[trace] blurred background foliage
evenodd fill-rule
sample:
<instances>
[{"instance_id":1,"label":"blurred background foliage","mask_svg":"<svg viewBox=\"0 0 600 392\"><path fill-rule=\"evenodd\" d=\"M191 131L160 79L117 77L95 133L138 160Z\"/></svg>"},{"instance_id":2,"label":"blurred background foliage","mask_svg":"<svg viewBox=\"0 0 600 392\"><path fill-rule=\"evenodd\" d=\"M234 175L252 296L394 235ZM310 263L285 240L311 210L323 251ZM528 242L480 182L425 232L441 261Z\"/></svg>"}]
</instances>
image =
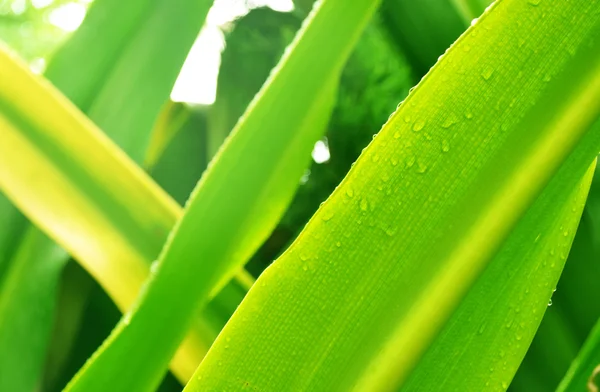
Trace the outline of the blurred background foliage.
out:
<instances>
[{"instance_id":1,"label":"blurred background foliage","mask_svg":"<svg viewBox=\"0 0 600 392\"><path fill-rule=\"evenodd\" d=\"M289 245L318 207L336 187L363 149L409 91L471 22L491 2L487 0L385 0L379 13L366 30L342 73L336 106L325 137L314 146L312 166L305 172L293 202L277 227L246 266L255 278ZM280 58L312 6L312 0L296 0L293 8L287 1L217 0L176 84L171 101L167 102L155 126L149 150L144 163L147 171L182 205L209 162ZM600 314L600 265L598 257L600 242L600 180L597 174L562 278L536 338L511 387L514 391L547 391L555 388ZM72 262L63 270L53 333L42 380L38 382L38 390L59 391L107 335L121 314L96 283L76 263ZM92 0L0 0L0 38L30 64L34 72L42 73L53 52L81 23ZM160 390L180 390L180 385L169 375Z\"/></svg>"}]
</instances>

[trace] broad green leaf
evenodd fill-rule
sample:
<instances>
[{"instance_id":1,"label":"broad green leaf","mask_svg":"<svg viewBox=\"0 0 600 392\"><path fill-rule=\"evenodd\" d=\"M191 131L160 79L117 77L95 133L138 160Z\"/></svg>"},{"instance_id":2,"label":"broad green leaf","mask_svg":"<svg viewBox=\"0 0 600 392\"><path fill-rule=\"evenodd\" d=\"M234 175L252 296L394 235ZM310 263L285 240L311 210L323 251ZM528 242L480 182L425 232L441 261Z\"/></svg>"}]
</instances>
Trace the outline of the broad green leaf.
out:
<instances>
[{"instance_id":1,"label":"broad green leaf","mask_svg":"<svg viewBox=\"0 0 600 392\"><path fill-rule=\"evenodd\" d=\"M159 188L99 130L48 84L30 73L5 51L0 51L0 72L3 76L0 82L0 134L3 142L0 146L0 186L9 198L35 223L64 246L67 251L83 263L86 268L102 285L122 311L128 309L149 272L150 264L156 257L170 230L181 213L181 208ZM206 321L197 326L176 358L173 369L182 380L187 379L206 351L217 331L209 327L212 322ZM34 114L30 111L31 107L41 108Z\"/></svg>"},{"instance_id":2,"label":"broad green leaf","mask_svg":"<svg viewBox=\"0 0 600 392\"><path fill-rule=\"evenodd\" d=\"M600 323L599 321L593 329L577 357L572 363L566 375L558 387L557 392L567 392L584 391L597 392L600 388Z\"/></svg>"},{"instance_id":3,"label":"broad green leaf","mask_svg":"<svg viewBox=\"0 0 600 392\"><path fill-rule=\"evenodd\" d=\"M96 0L92 6L84 23L74 36L55 54L45 75L68 96L132 157L139 160L147 146L152 125L161 107L168 97L186 55L200 29L211 2L186 0L174 6L168 0L123 2L111 0ZM141 253L142 258L124 256L133 249L119 248L119 243L112 240L105 225L95 225L91 216L78 218L91 220L86 223L90 233L84 234L94 245L77 243L81 233L65 231L60 235L49 233L72 252L75 245L79 251L72 254L101 282L122 310L126 309L147 275L150 263L156 258L167 233L175 223L179 212L178 207L167 220L163 220L160 228L144 233L131 227L120 227L136 239L133 251ZM196 327L195 348L188 348L187 358L184 350L175 373L184 381L189 377L206 350L243 295L239 290L240 281L227 288L229 296L226 301L207 308L201 325ZM69 204L68 198L57 189L64 208ZM115 290L118 285L130 294L127 298ZM129 282L130 274L122 274L123 269L137 276L136 281ZM51 241L39 233L38 241ZM119 184L115 182L112 190L118 193ZM126 258L133 264L122 263L120 258ZM58 132L55 140L60 141L61 136ZM36 323L32 328L44 328ZM14 208L11 215L19 216ZM86 187L86 182L75 185ZM103 254L108 246L113 249ZM88 153L82 148L80 155Z\"/></svg>"},{"instance_id":4,"label":"broad green leaf","mask_svg":"<svg viewBox=\"0 0 600 392\"><path fill-rule=\"evenodd\" d=\"M478 277L499 250L570 154L598 134L587 132L598 116L600 92L600 11L595 3L582 0L568 2L501 0L458 40L397 110L333 194L312 219L291 247L260 277L221 334L186 388L190 391L239 389L245 386L265 390L387 390L402 386ZM593 154L579 169L581 174L592 161Z\"/></svg>"},{"instance_id":5,"label":"broad green leaf","mask_svg":"<svg viewBox=\"0 0 600 392\"><path fill-rule=\"evenodd\" d=\"M173 7L169 1L130 1L126 4L112 0L97 0L91 8L85 21L79 30L54 56L45 74L53 83L74 99L79 108L83 110L112 137L132 156L139 159L147 144L151 128L160 107L168 97L186 55L198 33L211 1L184 1ZM37 263L53 260L53 253L62 252L52 241L31 227L28 231L28 237L37 237L21 245L21 249L29 243L34 243L48 253L48 257L36 250ZM27 325L32 336L47 336L53 320L49 316ZM37 285L38 297L49 300L54 298L52 291L44 294L44 290L54 290L54 284ZM16 367L20 363L13 358L25 360L29 353L23 350L17 358L7 351L0 353L1 358L9 358ZM12 207L6 209L6 220L14 221L22 218L19 212ZM12 243L19 244L19 239L17 227L6 226ZM24 299L14 295L9 300L15 303L6 309L22 313L18 305ZM21 274L13 277L23 279L24 283L14 285L27 287L32 276L21 270ZM205 347L217 333L212 332L204 337ZM148 265L158 254L160 244L155 244L155 256L147 258ZM37 350L33 355L37 355L40 362L44 359L44 351ZM38 376L30 372L26 374L26 380L36 380ZM32 273L45 267L31 263ZM25 373L9 372L9 376L17 378ZM61 263L50 264L59 270L66 260ZM46 276L58 279L58 272ZM3 327L11 328L10 322L6 322ZM6 314L7 320L18 320ZM191 364L187 376L194 369ZM21 347L29 343L26 338ZM20 330L24 331L24 325L19 325ZM80 257L84 265L87 259ZM192 362L199 362L199 357Z\"/></svg>"},{"instance_id":6,"label":"broad green leaf","mask_svg":"<svg viewBox=\"0 0 600 392\"><path fill-rule=\"evenodd\" d=\"M67 259L65 252L46 239L38 232L30 230L23 240L0 285L0 347L0 391L34 391L44 360L54 313L55 300L58 282L62 268Z\"/></svg>"},{"instance_id":7,"label":"broad green leaf","mask_svg":"<svg viewBox=\"0 0 600 392\"><path fill-rule=\"evenodd\" d=\"M344 0L326 0L318 4L262 90L255 99L207 170L187 204L186 212L161 255L158 268L136 306L122 321L102 347L68 386L68 391L86 391L103 390L109 386L118 390L137 391L151 390L162 376L165 366L190 322L195 307L206 301L211 290L225 281L256 249L270 232L286 207L309 160L314 143L323 133L333 105L338 77L348 55L378 5L370 0L348 2Z\"/></svg>"}]
</instances>

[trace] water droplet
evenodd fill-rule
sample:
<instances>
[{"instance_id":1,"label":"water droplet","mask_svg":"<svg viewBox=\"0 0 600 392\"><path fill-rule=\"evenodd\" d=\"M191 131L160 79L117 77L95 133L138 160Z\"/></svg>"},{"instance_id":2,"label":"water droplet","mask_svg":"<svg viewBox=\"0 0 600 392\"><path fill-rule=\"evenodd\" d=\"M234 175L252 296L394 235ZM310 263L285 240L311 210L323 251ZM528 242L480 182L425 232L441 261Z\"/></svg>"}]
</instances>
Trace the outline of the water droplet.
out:
<instances>
[{"instance_id":1,"label":"water droplet","mask_svg":"<svg viewBox=\"0 0 600 392\"><path fill-rule=\"evenodd\" d=\"M503 381L502 383L502 387L505 391L508 387L508 383L505 381Z\"/></svg>"},{"instance_id":2,"label":"water droplet","mask_svg":"<svg viewBox=\"0 0 600 392\"><path fill-rule=\"evenodd\" d=\"M346 195L351 198L354 196L354 193L352 189L350 188L349 187L346 191Z\"/></svg>"},{"instance_id":3,"label":"water droplet","mask_svg":"<svg viewBox=\"0 0 600 392\"><path fill-rule=\"evenodd\" d=\"M413 156L406 158L406 167L409 168L413 166L416 160L417 159Z\"/></svg>"},{"instance_id":4,"label":"water droplet","mask_svg":"<svg viewBox=\"0 0 600 392\"><path fill-rule=\"evenodd\" d=\"M323 213L322 218L323 221L327 222L331 220L333 218L334 214L332 211L327 211Z\"/></svg>"},{"instance_id":5,"label":"water droplet","mask_svg":"<svg viewBox=\"0 0 600 392\"><path fill-rule=\"evenodd\" d=\"M404 118L404 122L407 123L409 123L411 121L411 117L409 116L405 116Z\"/></svg>"},{"instance_id":6,"label":"water droplet","mask_svg":"<svg viewBox=\"0 0 600 392\"><path fill-rule=\"evenodd\" d=\"M442 127L446 129L449 128L458 122L458 119L453 115L449 115L442 124Z\"/></svg>"},{"instance_id":7,"label":"water droplet","mask_svg":"<svg viewBox=\"0 0 600 392\"><path fill-rule=\"evenodd\" d=\"M338 241L336 243L336 247L340 248L342 244L340 243L342 242Z\"/></svg>"},{"instance_id":8,"label":"water droplet","mask_svg":"<svg viewBox=\"0 0 600 392\"><path fill-rule=\"evenodd\" d=\"M396 232L396 228L391 227L387 229L386 230L386 235L390 237L394 236Z\"/></svg>"},{"instance_id":9,"label":"water droplet","mask_svg":"<svg viewBox=\"0 0 600 392\"><path fill-rule=\"evenodd\" d=\"M427 165L424 164L420 162L418 162L417 167L417 172L421 174L425 173L426 172L428 168Z\"/></svg>"},{"instance_id":10,"label":"water droplet","mask_svg":"<svg viewBox=\"0 0 600 392\"><path fill-rule=\"evenodd\" d=\"M552 306L553 303L551 298L550 298L547 306L549 307Z\"/></svg>"},{"instance_id":11,"label":"water droplet","mask_svg":"<svg viewBox=\"0 0 600 392\"><path fill-rule=\"evenodd\" d=\"M473 114L470 112L466 112L465 114L465 118L470 119L474 118L473 117Z\"/></svg>"},{"instance_id":12,"label":"water droplet","mask_svg":"<svg viewBox=\"0 0 600 392\"><path fill-rule=\"evenodd\" d=\"M549 73L545 75L543 79L544 82L550 82L552 78L551 73L550 75Z\"/></svg>"},{"instance_id":13,"label":"water droplet","mask_svg":"<svg viewBox=\"0 0 600 392\"><path fill-rule=\"evenodd\" d=\"M302 253L301 252L300 256L299 256L302 261L306 261L308 260L308 256Z\"/></svg>"},{"instance_id":14,"label":"water droplet","mask_svg":"<svg viewBox=\"0 0 600 392\"><path fill-rule=\"evenodd\" d=\"M441 144L441 148L442 152L448 152L450 149L450 145L448 141L447 140L443 140Z\"/></svg>"},{"instance_id":15,"label":"water droplet","mask_svg":"<svg viewBox=\"0 0 600 392\"><path fill-rule=\"evenodd\" d=\"M541 2L541 0L528 0L528 3L533 6L538 6Z\"/></svg>"},{"instance_id":16,"label":"water droplet","mask_svg":"<svg viewBox=\"0 0 600 392\"><path fill-rule=\"evenodd\" d=\"M401 135L400 131L396 131L393 136L395 140L396 139L398 139L402 136Z\"/></svg>"},{"instance_id":17,"label":"water droplet","mask_svg":"<svg viewBox=\"0 0 600 392\"><path fill-rule=\"evenodd\" d=\"M417 120L413 125L412 130L413 128L413 131L417 132L421 130L425 127L425 122L421 120Z\"/></svg>"},{"instance_id":18,"label":"water droplet","mask_svg":"<svg viewBox=\"0 0 600 392\"><path fill-rule=\"evenodd\" d=\"M569 235L569 230L565 230L563 233L563 236L566 237Z\"/></svg>"},{"instance_id":19,"label":"water droplet","mask_svg":"<svg viewBox=\"0 0 600 392\"><path fill-rule=\"evenodd\" d=\"M392 157L390 160L390 161L392 165L393 166L397 166L398 162L398 161L397 157Z\"/></svg>"},{"instance_id":20,"label":"water droplet","mask_svg":"<svg viewBox=\"0 0 600 392\"><path fill-rule=\"evenodd\" d=\"M366 212L367 211L369 206L368 207L368 202L367 200L363 198L360 202L360 209L364 212Z\"/></svg>"},{"instance_id":21,"label":"water droplet","mask_svg":"<svg viewBox=\"0 0 600 392\"><path fill-rule=\"evenodd\" d=\"M479 18L475 18L471 21L470 25L472 26L475 26L478 22Z\"/></svg>"},{"instance_id":22,"label":"water droplet","mask_svg":"<svg viewBox=\"0 0 600 392\"><path fill-rule=\"evenodd\" d=\"M486 81L490 79L492 76L494 72L494 69L491 67L486 67L482 73L481 74L481 75Z\"/></svg>"},{"instance_id":23,"label":"water droplet","mask_svg":"<svg viewBox=\"0 0 600 392\"><path fill-rule=\"evenodd\" d=\"M430 141L432 140L432 136L428 133L424 133L424 136L426 140Z\"/></svg>"},{"instance_id":24,"label":"water droplet","mask_svg":"<svg viewBox=\"0 0 600 392\"><path fill-rule=\"evenodd\" d=\"M466 44L463 47L464 52L469 52L471 50L471 46Z\"/></svg>"},{"instance_id":25,"label":"water droplet","mask_svg":"<svg viewBox=\"0 0 600 392\"><path fill-rule=\"evenodd\" d=\"M375 153L372 156L372 162L376 163L377 162L380 160L379 154Z\"/></svg>"}]
</instances>

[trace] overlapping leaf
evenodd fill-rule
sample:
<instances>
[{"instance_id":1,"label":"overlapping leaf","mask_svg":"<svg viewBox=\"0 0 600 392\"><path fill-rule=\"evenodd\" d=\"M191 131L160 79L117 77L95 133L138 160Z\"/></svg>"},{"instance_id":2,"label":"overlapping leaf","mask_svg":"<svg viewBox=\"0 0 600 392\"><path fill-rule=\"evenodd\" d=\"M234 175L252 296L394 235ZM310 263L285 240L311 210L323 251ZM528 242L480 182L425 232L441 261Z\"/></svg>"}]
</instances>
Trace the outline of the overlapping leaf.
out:
<instances>
[{"instance_id":1,"label":"overlapping leaf","mask_svg":"<svg viewBox=\"0 0 600 392\"><path fill-rule=\"evenodd\" d=\"M69 385L68 391L85 391L102 390L109 386L122 390L149 390L156 386L165 365L190 321L193 309L208 298L210 291L219 286L251 255L270 232L285 209L309 160L313 144L323 133L333 105L339 72L358 37L378 5L369 0L349 2L338 0L326 0L318 4L260 93L250 106L208 169L187 204L186 213L163 252L155 275L135 308L122 322L95 356Z\"/></svg>"}]
</instances>

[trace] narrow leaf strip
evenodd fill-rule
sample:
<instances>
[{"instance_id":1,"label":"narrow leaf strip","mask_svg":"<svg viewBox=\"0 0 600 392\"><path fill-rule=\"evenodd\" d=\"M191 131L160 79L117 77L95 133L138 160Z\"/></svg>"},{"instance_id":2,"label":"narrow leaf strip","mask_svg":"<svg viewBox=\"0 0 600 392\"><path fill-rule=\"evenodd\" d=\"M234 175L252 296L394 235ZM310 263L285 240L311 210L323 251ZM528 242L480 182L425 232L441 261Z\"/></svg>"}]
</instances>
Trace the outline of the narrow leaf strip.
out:
<instances>
[{"instance_id":1,"label":"narrow leaf strip","mask_svg":"<svg viewBox=\"0 0 600 392\"><path fill-rule=\"evenodd\" d=\"M572 363L567 373L557 389L557 392L566 392L585 391L596 392L600 390L600 320L592 330L590 334L579 353L577 357Z\"/></svg>"},{"instance_id":2,"label":"narrow leaf strip","mask_svg":"<svg viewBox=\"0 0 600 392\"><path fill-rule=\"evenodd\" d=\"M134 310L128 314L97 353L67 387L69 391L100 391L110 387L119 390L140 391L153 390L161 378L166 364L190 322L194 308L207 300L209 293L228 279L251 254L270 232L287 205L310 158L310 150L323 132L333 105L339 73L354 44L378 5L371 0L325 0L318 4L260 93L253 102L207 170L187 204L185 215L162 253L157 271Z\"/></svg>"},{"instance_id":3,"label":"narrow leaf strip","mask_svg":"<svg viewBox=\"0 0 600 392\"><path fill-rule=\"evenodd\" d=\"M567 2L504 0L497 3L461 37L404 102L353 167L347 177L307 225L297 240L259 279L218 338L186 389L192 391L237 389L247 386L260 390L387 390L400 387L483 269L488 265L525 213L584 136L598 115L600 96L600 8L585 0Z\"/></svg>"},{"instance_id":4,"label":"narrow leaf strip","mask_svg":"<svg viewBox=\"0 0 600 392\"><path fill-rule=\"evenodd\" d=\"M596 128L593 136L580 146L519 223L502 248L462 302L412 373L402 391L435 390L506 390L520 365L536 333L565 263L581 214L595 165L589 168L583 180L579 181L586 163L593 159L600 148L600 127Z\"/></svg>"}]
</instances>

